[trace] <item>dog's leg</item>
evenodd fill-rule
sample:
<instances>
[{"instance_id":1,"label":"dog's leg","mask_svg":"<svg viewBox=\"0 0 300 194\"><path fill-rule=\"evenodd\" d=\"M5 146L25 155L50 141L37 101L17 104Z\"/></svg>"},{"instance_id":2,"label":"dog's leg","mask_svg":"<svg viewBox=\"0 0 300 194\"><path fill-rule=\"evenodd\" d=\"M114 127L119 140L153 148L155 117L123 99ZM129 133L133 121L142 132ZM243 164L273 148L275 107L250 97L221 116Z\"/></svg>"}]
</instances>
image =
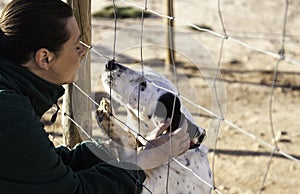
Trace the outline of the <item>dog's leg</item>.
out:
<instances>
[{"instance_id":1,"label":"dog's leg","mask_svg":"<svg viewBox=\"0 0 300 194\"><path fill-rule=\"evenodd\" d=\"M115 142L116 141L112 141L111 135L109 134L116 130L113 129L116 127L115 124L111 118L111 116L113 112L113 110L108 99L104 98L103 97L99 103L99 106L96 111L96 117L97 123L100 129L104 132L102 137L102 141L104 139L110 139L107 141L103 142L103 144L102 145L112 154L115 159L119 160L119 156L117 148L118 147Z\"/></svg>"},{"instance_id":2,"label":"dog's leg","mask_svg":"<svg viewBox=\"0 0 300 194\"><path fill-rule=\"evenodd\" d=\"M111 115L113 115L113 110L110 104L110 101L106 98L102 98L99 104L99 106L96 111L96 119L99 126L99 127L105 131L105 133L109 135L110 131L114 131L113 130L115 124L112 122Z\"/></svg>"}]
</instances>

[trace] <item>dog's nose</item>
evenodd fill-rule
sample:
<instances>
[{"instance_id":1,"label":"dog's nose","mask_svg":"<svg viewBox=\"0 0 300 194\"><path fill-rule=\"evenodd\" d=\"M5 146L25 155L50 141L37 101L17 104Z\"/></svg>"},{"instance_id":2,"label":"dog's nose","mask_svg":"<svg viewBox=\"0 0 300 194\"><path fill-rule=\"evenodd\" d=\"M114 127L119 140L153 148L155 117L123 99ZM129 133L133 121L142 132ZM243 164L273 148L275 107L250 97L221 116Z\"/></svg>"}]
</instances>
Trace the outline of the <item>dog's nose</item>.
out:
<instances>
[{"instance_id":1,"label":"dog's nose","mask_svg":"<svg viewBox=\"0 0 300 194\"><path fill-rule=\"evenodd\" d=\"M117 65L118 64L114 61L116 60L111 60L107 61L107 62L105 66L106 70L107 70L111 71L116 69Z\"/></svg>"}]
</instances>

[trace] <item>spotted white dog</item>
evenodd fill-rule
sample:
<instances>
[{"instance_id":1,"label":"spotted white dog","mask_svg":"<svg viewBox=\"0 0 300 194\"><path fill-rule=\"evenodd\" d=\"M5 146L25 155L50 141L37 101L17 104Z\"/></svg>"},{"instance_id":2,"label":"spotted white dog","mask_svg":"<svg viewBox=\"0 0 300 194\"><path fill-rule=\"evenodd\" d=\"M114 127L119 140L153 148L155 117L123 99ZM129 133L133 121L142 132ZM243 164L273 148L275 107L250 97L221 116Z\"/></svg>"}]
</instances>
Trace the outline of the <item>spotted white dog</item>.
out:
<instances>
[{"instance_id":1,"label":"spotted white dog","mask_svg":"<svg viewBox=\"0 0 300 194\"><path fill-rule=\"evenodd\" d=\"M159 123L167 118L172 118L171 124L166 133L175 130L181 125L183 120L187 118L188 124L188 131L191 141L189 150L184 154L176 158L179 162L187 167L187 169L172 160L168 168L168 163L156 168L146 170L147 179L144 184L152 193L157 194L169 193L176 194L198 194L211 192L212 177L210 168L207 157L207 148L201 144L205 136L205 130L196 125L191 114L184 106L176 95L176 89L170 81L161 75L152 70L147 68L140 72L119 64L112 60L107 63L105 71L102 75L102 81L106 92L110 93L113 100L125 107L127 114L127 121L125 125L118 123L114 118L114 111L108 99L102 99L99 107L96 112L96 118L99 124L114 142L125 147L133 149L144 144L143 138L136 138L137 133L146 139L153 136L153 130L158 127ZM122 158L126 157L126 151L119 149L118 157ZM150 193L145 188L142 193Z\"/></svg>"}]
</instances>

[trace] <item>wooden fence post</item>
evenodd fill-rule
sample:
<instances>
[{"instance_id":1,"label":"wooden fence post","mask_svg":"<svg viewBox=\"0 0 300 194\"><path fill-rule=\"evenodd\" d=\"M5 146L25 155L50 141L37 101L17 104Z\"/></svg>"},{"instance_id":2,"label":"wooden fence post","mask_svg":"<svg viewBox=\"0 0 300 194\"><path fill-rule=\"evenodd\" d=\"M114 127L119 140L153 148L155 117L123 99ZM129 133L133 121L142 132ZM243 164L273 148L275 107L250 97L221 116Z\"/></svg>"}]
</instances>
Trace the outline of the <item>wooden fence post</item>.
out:
<instances>
[{"instance_id":1,"label":"wooden fence post","mask_svg":"<svg viewBox=\"0 0 300 194\"><path fill-rule=\"evenodd\" d=\"M167 25L166 38L167 46L166 50L165 65L166 69L169 70L171 69L171 65L175 62L174 43L174 33L173 28L174 24L174 20L171 20L167 18L165 20L166 27ZM169 16L173 17L174 15L174 13L173 0L165 0L165 11L167 16Z\"/></svg>"},{"instance_id":2,"label":"wooden fence post","mask_svg":"<svg viewBox=\"0 0 300 194\"><path fill-rule=\"evenodd\" d=\"M92 134L92 114L91 116L92 106L90 100L71 84L65 86L66 92L63 98L63 112L66 112L73 119L90 135ZM91 0L67 0L67 3L73 8L75 17L76 17L81 33L83 42L89 45L91 44ZM83 140L87 139L77 126L73 123L67 118L63 116L62 124L64 140L64 144L71 148ZM92 93L91 92L91 86L90 63L90 55L88 54L86 61L80 68L78 75L79 80L75 82L80 88L88 94Z\"/></svg>"}]
</instances>

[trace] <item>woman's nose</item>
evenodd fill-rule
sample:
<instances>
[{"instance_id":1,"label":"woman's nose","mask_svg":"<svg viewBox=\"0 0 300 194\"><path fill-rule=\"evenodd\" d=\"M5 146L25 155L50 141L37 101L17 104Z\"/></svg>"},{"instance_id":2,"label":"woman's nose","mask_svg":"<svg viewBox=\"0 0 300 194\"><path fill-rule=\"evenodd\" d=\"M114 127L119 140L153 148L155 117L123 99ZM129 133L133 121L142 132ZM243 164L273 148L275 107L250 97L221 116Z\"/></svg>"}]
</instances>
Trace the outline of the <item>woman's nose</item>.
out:
<instances>
[{"instance_id":1,"label":"woman's nose","mask_svg":"<svg viewBox=\"0 0 300 194\"><path fill-rule=\"evenodd\" d=\"M80 47L82 47L81 51L80 56L85 56L87 52L87 48L83 46Z\"/></svg>"}]
</instances>

